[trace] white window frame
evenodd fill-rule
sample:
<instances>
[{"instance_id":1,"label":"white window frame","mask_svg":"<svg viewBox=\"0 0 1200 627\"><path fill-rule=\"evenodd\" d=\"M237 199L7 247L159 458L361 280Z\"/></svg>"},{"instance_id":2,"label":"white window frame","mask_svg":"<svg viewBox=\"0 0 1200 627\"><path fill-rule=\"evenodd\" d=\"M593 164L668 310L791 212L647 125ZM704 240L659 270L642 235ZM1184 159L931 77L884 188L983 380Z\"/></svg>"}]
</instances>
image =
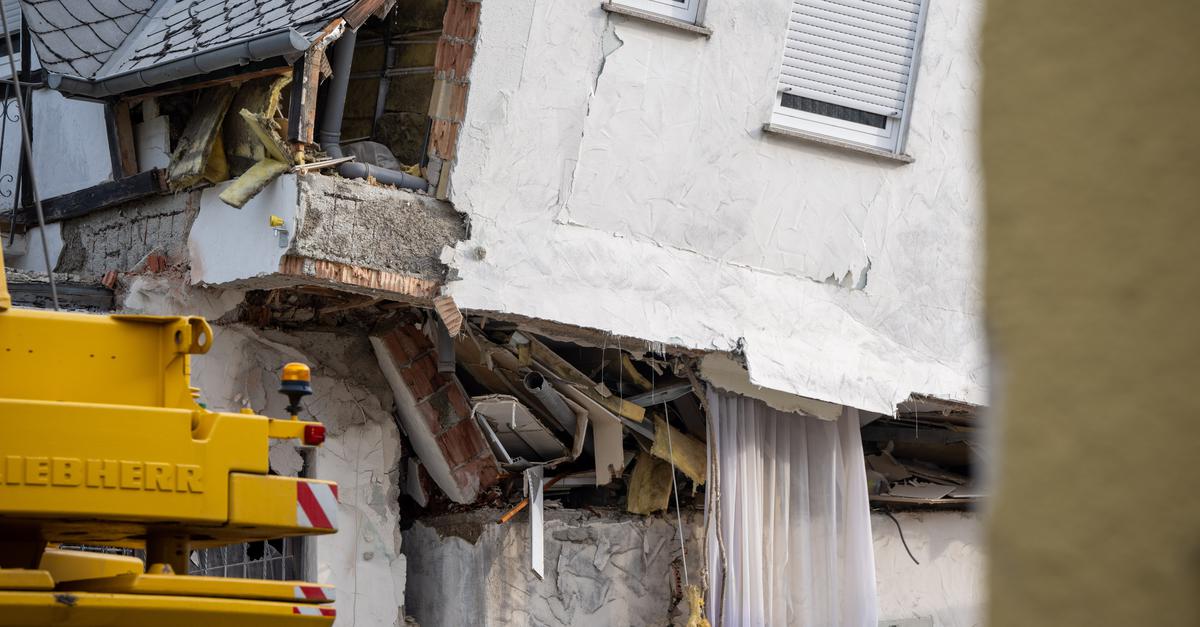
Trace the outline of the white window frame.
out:
<instances>
[{"instance_id":1,"label":"white window frame","mask_svg":"<svg viewBox=\"0 0 1200 627\"><path fill-rule=\"evenodd\" d=\"M613 3L655 14L667 18L697 25L699 18L701 5L704 0L685 0L681 2L674 0L609 0Z\"/></svg>"},{"instance_id":2,"label":"white window frame","mask_svg":"<svg viewBox=\"0 0 1200 627\"><path fill-rule=\"evenodd\" d=\"M789 93L836 105L841 103L824 100L819 93L805 94L778 83L770 124L805 134L814 135L853 145L886 152L898 156L904 153L924 39L926 20L930 0L920 0L920 7L915 35L912 65L904 99L903 110L893 116L887 116L885 129L782 106L783 94ZM782 73L783 59L786 49L781 51L780 72Z\"/></svg>"}]
</instances>

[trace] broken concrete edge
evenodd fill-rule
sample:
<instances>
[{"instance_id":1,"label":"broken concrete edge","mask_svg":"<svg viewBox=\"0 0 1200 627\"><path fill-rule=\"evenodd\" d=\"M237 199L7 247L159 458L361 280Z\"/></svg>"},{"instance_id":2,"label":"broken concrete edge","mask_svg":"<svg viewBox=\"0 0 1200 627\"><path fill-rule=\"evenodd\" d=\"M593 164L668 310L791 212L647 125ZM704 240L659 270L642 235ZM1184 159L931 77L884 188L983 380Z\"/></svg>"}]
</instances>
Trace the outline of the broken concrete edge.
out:
<instances>
[{"instance_id":1,"label":"broken concrete edge","mask_svg":"<svg viewBox=\"0 0 1200 627\"><path fill-rule=\"evenodd\" d=\"M466 217L455 210L451 204L414 191L374 184L368 181L315 174L296 175L298 191L298 224L291 242L290 254L412 275L441 282L447 280L448 268L441 258L444 250L464 240L468 235Z\"/></svg>"}]
</instances>

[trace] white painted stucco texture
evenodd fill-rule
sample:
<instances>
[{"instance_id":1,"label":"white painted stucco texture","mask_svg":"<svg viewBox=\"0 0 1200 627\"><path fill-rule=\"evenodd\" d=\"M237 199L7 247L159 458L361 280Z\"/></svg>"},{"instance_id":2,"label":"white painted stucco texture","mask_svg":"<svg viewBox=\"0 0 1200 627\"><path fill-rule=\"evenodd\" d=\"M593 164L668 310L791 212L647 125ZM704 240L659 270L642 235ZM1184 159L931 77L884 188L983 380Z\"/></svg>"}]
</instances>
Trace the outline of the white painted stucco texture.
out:
<instances>
[{"instance_id":1,"label":"white painted stucco texture","mask_svg":"<svg viewBox=\"0 0 1200 627\"><path fill-rule=\"evenodd\" d=\"M442 255L460 278L448 288L461 307L514 313L699 349L732 350L743 346L753 383L795 394L888 414L913 391L982 402L984 379L977 249L981 186L974 138L979 71L975 47L982 2L946 3L931 0L907 151L916 162L907 164L763 133L772 106L790 5L788 0L711 0L703 22L714 31L711 38L606 12L592 3L513 0L483 4L467 111L451 179L451 202L471 219L471 239Z\"/></svg>"}]
</instances>

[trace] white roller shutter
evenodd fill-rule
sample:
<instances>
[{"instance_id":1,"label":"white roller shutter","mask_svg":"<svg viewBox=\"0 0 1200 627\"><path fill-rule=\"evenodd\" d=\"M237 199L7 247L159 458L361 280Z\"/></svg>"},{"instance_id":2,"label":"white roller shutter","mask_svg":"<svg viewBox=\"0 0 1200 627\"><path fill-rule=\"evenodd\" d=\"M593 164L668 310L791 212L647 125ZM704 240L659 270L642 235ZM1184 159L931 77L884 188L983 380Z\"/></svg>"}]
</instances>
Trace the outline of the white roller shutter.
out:
<instances>
[{"instance_id":1,"label":"white roller shutter","mask_svg":"<svg viewBox=\"0 0 1200 627\"><path fill-rule=\"evenodd\" d=\"M902 115L912 78L919 38L922 0L794 0L790 17L780 81L780 90L806 97L891 117Z\"/></svg>"}]
</instances>

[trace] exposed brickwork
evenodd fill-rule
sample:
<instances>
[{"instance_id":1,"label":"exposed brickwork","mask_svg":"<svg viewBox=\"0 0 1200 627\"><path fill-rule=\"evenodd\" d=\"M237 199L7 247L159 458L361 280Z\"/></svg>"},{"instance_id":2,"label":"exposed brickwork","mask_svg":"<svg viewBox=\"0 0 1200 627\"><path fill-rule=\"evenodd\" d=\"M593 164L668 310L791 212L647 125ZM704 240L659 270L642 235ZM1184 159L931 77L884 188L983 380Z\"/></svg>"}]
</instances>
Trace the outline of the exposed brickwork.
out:
<instances>
[{"instance_id":1,"label":"exposed brickwork","mask_svg":"<svg viewBox=\"0 0 1200 627\"><path fill-rule=\"evenodd\" d=\"M441 37L438 42L434 66L435 72L435 86L430 105L430 115L433 119L429 156L443 165L429 176L439 198L445 199L448 192L449 175L456 153L457 138L464 119L469 87L469 73L474 59L475 45L478 29L480 3L466 0L449 0L445 13Z\"/></svg>"},{"instance_id":2,"label":"exposed brickwork","mask_svg":"<svg viewBox=\"0 0 1200 627\"><path fill-rule=\"evenodd\" d=\"M474 496L496 483L499 476L495 458L487 444L478 425L471 417L471 407L465 391L453 373L438 372L434 343L419 329L409 324L405 324L377 336L386 352L381 358L391 360L408 392L416 402L418 423L405 423L411 435L413 428L427 429L437 444L438 449L449 467L454 483L466 494Z\"/></svg>"}]
</instances>

